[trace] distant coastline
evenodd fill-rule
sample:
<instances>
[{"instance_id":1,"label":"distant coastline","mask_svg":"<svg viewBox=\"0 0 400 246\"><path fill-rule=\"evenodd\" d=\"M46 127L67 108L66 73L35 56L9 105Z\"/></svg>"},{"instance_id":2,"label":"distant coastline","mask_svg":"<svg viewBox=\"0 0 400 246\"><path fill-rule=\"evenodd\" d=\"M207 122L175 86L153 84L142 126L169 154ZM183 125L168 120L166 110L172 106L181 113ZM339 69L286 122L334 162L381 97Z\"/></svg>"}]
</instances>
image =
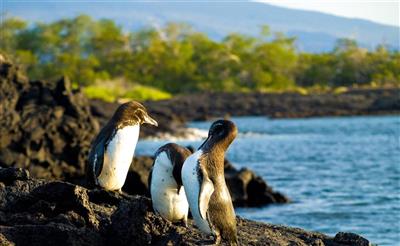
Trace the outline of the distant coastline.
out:
<instances>
[{"instance_id":1,"label":"distant coastline","mask_svg":"<svg viewBox=\"0 0 400 246\"><path fill-rule=\"evenodd\" d=\"M208 120L216 118L224 118L234 116L264 116L272 118L300 118L326 116L383 115L400 114L400 88L378 88L376 89L352 89L340 94L329 93L306 95L294 93L202 93L177 96L171 99L156 101L145 101L144 104L160 123L159 129L149 128L144 128L144 136L153 136L160 131L171 134L182 134L187 122ZM109 103L99 100L91 100L91 108L93 113L99 118L103 124L111 115L119 103Z\"/></svg>"}]
</instances>

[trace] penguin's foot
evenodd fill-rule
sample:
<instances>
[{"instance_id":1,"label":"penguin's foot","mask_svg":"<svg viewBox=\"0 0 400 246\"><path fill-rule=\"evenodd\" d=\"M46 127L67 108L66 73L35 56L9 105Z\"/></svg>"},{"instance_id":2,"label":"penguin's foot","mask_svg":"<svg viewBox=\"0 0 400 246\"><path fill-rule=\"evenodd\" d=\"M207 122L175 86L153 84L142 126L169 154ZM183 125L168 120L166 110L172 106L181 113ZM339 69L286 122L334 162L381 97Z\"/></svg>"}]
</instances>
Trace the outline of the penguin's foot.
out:
<instances>
[{"instance_id":1,"label":"penguin's foot","mask_svg":"<svg viewBox=\"0 0 400 246\"><path fill-rule=\"evenodd\" d=\"M214 245L220 245L221 241L221 237L220 234L218 234L214 236Z\"/></svg>"},{"instance_id":2,"label":"penguin's foot","mask_svg":"<svg viewBox=\"0 0 400 246\"><path fill-rule=\"evenodd\" d=\"M181 221L183 226L187 228L188 226L188 221L187 216Z\"/></svg>"},{"instance_id":3,"label":"penguin's foot","mask_svg":"<svg viewBox=\"0 0 400 246\"><path fill-rule=\"evenodd\" d=\"M116 190L112 192L118 197L129 198L129 195L122 191L122 189L118 189L120 190Z\"/></svg>"}]
</instances>

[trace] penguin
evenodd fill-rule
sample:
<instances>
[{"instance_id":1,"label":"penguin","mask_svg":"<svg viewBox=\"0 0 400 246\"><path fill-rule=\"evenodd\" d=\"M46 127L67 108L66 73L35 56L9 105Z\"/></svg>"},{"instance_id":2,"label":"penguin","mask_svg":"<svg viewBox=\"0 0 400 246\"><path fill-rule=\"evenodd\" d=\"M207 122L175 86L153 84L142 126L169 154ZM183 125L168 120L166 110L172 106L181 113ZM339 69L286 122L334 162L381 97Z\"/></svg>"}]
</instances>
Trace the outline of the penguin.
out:
<instances>
[{"instance_id":1,"label":"penguin","mask_svg":"<svg viewBox=\"0 0 400 246\"><path fill-rule=\"evenodd\" d=\"M158 122L149 116L144 106L139 103L134 101L130 101L119 106L110 120L101 130L92 143L87 165L86 170L87 181L89 186L97 186L109 191L119 191L121 194L121 189L125 182L127 175L134 153L139 136L140 125L145 123L158 126Z\"/></svg>"},{"instance_id":2,"label":"penguin","mask_svg":"<svg viewBox=\"0 0 400 246\"><path fill-rule=\"evenodd\" d=\"M182 185L181 172L182 166L185 160L191 153L188 149L173 143L168 143L158 149L154 156L154 162L149 175L148 184L154 211L158 213L166 219L172 222L182 221L186 227L187 225L187 220L189 209L184 187Z\"/></svg>"},{"instance_id":3,"label":"penguin","mask_svg":"<svg viewBox=\"0 0 400 246\"><path fill-rule=\"evenodd\" d=\"M237 240L236 217L231 198L224 176L224 159L225 153L229 146L237 135L238 130L234 123L228 120L217 120L210 127L207 139L201 145L198 150L187 158L182 168L182 179L191 212L196 225L204 233L213 235L215 240L214 243L218 245L222 239L228 241L230 245L237 245Z\"/></svg>"}]
</instances>

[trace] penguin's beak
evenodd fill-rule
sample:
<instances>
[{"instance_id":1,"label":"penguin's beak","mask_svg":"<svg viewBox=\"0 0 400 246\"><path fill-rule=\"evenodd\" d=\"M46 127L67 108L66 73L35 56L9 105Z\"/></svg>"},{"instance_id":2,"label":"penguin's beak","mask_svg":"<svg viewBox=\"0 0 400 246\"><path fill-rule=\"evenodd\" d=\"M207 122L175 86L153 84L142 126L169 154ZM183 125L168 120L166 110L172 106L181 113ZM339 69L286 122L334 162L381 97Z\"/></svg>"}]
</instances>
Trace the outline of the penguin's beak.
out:
<instances>
[{"instance_id":1,"label":"penguin's beak","mask_svg":"<svg viewBox=\"0 0 400 246\"><path fill-rule=\"evenodd\" d=\"M209 142L209 140L212 136L213 135L208 135L208 136L205 140L198 148L199 151L204 145L205 145L208 140Z\"/></svg>"},{"instance_id":2,"label":"penguin's beak","mask_svg":"<svg viewBox=\"0 0 400 246\"><path fill-rule=\"evenodd\" d=\"M146 114L144 117L144 119L143 123L146 123L151 125L158 126L158 125L157 121L152 118L148 115Z\"/></svg>"}]
</instances>

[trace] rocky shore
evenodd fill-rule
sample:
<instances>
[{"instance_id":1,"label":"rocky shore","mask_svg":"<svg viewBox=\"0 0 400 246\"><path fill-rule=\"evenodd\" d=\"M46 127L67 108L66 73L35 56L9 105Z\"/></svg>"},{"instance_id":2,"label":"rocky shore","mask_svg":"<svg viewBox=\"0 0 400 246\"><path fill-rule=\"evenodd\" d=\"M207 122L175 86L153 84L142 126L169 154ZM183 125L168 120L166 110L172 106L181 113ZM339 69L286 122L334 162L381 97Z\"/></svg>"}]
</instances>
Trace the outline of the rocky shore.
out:
<instances>
[{"instance_id":1,"label":"rocky shore","mask_svg":"<svg viewBox=\"0 0 400 246\"><path fill-rule=\"evenodd\" d=\"M206 93L178 96L170 100L145 102L146 107L159 111L165 112L170 117L175 117L185 121L195 121L211 119L218 117L241 116L265 116L273 118L299 118L321 116L375 115L388 114L400 114L400 88L394 88L386 89L382 88L380 89L350 89L346 92L339 94L326 93L320 94L303 95L296 93Z\"/></svg>"},{"instance_id":2,"label":"rocky shore","mask_svg":"<svg viewBox=\"0 0 400 246\"><path fill-rule=\"evenodd\" d=\"M199 245L210 242L211 238L204 235L193 226L193 222L189 219L189 227L185 227L170 223L152 212L150 200L142 196L120 195L116 193L99 190L89 190L77 185L65 182L32 179L28 171L20 168L2 168L0 172L0 245L91 245L95 246L99 245ZM287 245L342 246L346 245L359 246L368 246L370 241L355 234L340 232L333 237L315 232L308 232L301 229L256 222L237 217L239 245Z\"/></svg>"}]
</instances>

